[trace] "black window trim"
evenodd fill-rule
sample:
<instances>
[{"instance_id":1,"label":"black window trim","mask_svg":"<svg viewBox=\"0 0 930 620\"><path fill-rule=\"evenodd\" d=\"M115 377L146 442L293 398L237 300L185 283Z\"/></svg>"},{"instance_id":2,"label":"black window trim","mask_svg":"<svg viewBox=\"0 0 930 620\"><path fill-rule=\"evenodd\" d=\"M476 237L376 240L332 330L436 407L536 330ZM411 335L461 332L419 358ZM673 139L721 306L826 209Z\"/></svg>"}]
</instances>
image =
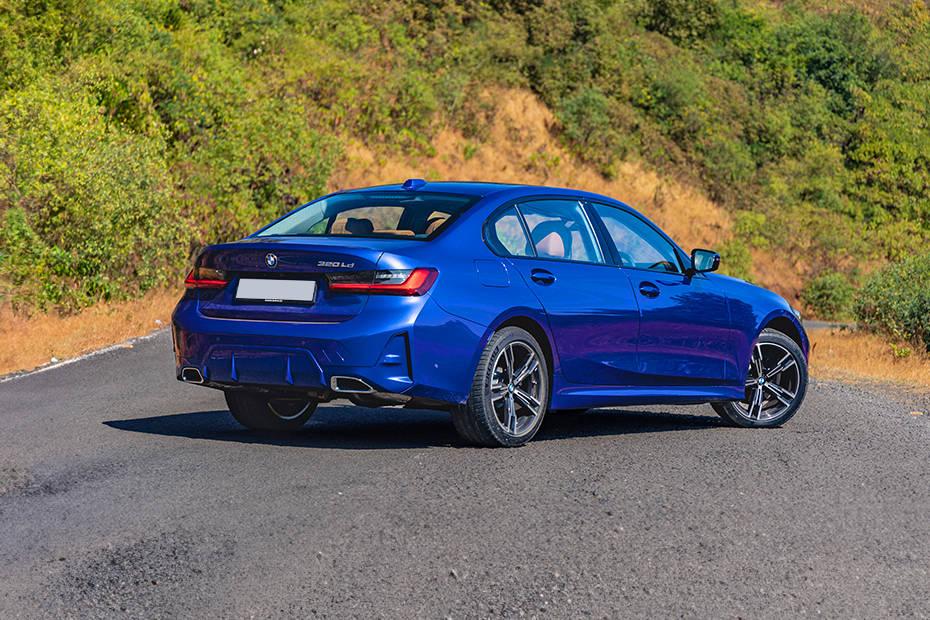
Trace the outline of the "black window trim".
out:
<instances>
[{"instance_id":1,"label":"black window trim","mask_svg":"<svg viewBox=\"0 0 930 620\"><path fill-rule=\"evenodd\" d=\"M536 258L536 252L527 229L527 227L522 215L514 202L511 201L500 206L487 216L482 226L482 240L487 248L496 256L508 258ZM491 222L501 214L511 208L513 208L525 237L526 244L532 252L532 256L520 256L512 254L502 247L505 253L501 253L497 251L489 240L491 228Z\"/></svg>"},{"instance_id":2,"label":"black window trim","mask_svg":"<svg viewBox=\"0 0 930 620\"><path fill-rule=\"evenodd\" d=\"M618 267L624 269L671 275L687 276L687 270L681 259L683 251L670 237L655 224L626 205L621 203L585 199L583 202L597 220L599 224L598 233L602 235L609 244L611 249L611 253L615 260ZM680 271L676 273L667 272L622 265L619 256L619 252L602 219L596 211L595 204L618 209L638 219L654 231L670 245L677 260Z\"/></svg>"},{"instance_id":3,"label":"black window trim","mask_svg":"<svg viewBox=\"0 0 930 620\"><path fill-rule=\"evenodd\" d=\"M538 195L520 197L508 201L496 208L485 220L482 226L482 239L486 247L496 256L517 260L526 259L616 268L604 250L604 245L597 226L592 219L588 211L586 201L583 197L559 195L542 194ZM538 256L536 249L519 205L531 202L547 201L548 200L562 200L576 203L582 208L582 212L587 219L594 237L594 242L602 256L603 262L582 261L574 259L563 259ZM488 241L488 233L491 222L498 214L512 207L517 212L524 234L532 251L532 256L514 255L510 253L502 254L498 253Z\"/></svg>"}]
</instances>

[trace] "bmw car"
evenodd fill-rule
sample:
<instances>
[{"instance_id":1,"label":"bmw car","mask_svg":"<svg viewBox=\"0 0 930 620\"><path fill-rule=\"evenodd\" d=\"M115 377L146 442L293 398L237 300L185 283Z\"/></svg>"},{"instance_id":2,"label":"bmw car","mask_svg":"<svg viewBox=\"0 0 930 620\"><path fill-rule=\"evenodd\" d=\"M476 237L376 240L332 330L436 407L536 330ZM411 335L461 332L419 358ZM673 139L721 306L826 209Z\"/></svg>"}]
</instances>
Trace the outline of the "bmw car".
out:
<instances>
[{"instance_id":1,"label":"bmw car","mask_svg":"<svg viewBox=\"0 0 930 620\"><path fill-rule=\"evenodd\" d=\"M773 427L785 423L799 409L807 388L809 343L798 314L780 295L717 272L720 256L707 248L686 252L640 212L613 198L577 190L491 183L431 182L411 178L402 184L336 192L299 207L242 240L209 246L198 255L172 319L178 380L224 391L231 415L245 427L266 432L300 429L320 403L342 398L364 407L396 406L447 410L461 439L468 444L511 447L525 444L537 433L547 413L643 404L710 404L727 423L745 427Z\"/></svg>"}]
</instances>

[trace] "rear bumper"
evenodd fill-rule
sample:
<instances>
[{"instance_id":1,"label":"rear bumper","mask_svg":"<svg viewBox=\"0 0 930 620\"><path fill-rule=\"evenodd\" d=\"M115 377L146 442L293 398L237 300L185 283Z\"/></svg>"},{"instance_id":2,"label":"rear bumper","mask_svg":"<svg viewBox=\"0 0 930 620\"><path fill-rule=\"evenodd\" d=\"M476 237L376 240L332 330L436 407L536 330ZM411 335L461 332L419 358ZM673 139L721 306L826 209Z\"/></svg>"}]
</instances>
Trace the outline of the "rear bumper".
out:
<instances>
[{"instance_id":1,"label":"rear bumper","mask_svg":"<svg viewBox=\"0 0 930 620\"><path fill-rule=\"evenodd\" d=\"M339 323L318 323L246 320L210 317L199 312L197 296L185 296L177 306L172 317L177 376L182 381L182 369L195 367L203 376L203 385L222 389L253 388L303 390L329 394L334 376L362 379L374 391L451 402L464 402L469 389L484 328L449 314L438 307L429 297L371 297L364 310L357 316Z\"/></svg>"}]
</instances>

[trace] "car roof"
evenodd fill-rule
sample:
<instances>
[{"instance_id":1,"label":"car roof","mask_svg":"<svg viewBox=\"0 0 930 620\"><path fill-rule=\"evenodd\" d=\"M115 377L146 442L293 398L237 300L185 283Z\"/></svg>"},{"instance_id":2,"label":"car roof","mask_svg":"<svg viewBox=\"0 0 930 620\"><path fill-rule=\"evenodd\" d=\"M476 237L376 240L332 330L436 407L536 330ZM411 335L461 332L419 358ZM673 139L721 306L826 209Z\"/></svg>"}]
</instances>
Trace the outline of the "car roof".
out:
<instances>
[{"instance_id":1,"label":"car roof","mask_svg":"<svg viewBox=\"0 0 930 620\"><path fill-rule=\"evenodd\" d=\"M566 195L597 200L605 200L616 203L617 199L577 189L521 184L498 183L493 182L457 181L427 182L406 191L417 192L428 192L445 193L474 196L484 198L497 194L506 193L508 198L516 197L522 194L529 195L554 194ZM391 184L346 190L347 193L386 190L405 190L404 184Z\"/></svg>"},{"instance_id":2,"label":"car roof","mask_svg":"<svg viewBox=\"0 0 930 620\"><path fill-rule=\"evenodd\" d=\"M521 187L522 185L485 182L467 182L446 181L442 182L431 182L420 185L415 189L407 190L413 192L430 192L466 195L484 197L506 190ZM348 193L386 190L405 190L404 184L388 184L347 190Z\"/></svg>"}]
</instances>

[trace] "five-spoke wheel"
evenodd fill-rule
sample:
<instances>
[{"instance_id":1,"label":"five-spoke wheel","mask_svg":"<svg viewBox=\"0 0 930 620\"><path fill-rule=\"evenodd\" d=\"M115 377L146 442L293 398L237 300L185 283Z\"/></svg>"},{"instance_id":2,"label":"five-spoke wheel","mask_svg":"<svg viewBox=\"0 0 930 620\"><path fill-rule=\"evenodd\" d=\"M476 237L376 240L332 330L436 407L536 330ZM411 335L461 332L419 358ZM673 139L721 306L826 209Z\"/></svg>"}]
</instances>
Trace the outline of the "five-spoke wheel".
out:
<instances>
[{"instance_id":1,"label":"five-spoke wheel","mask_svg":"<svg viewBox=\"0 0 930 620\"><path fill-rule=\"evenodd\" d=\"M491 401L494 407L496 420L502 429L511 436L520 437L535 427L537 417L541 416L540 388L544 383L541 376L542 367L539 357L530 345L522 341L516 340L506 345L498 354L493 366L492 382L490 386Z\"/></svg>"},{"instance_id":2,"label":"five-spoke wheel","mask_svg":"<svg viewBox=\"0 0 930 620\"><path fill-rule=\"evenodd\" d=\"M548 406L549 396L549 379L547 362L539 344L531 334L517 327L506 327L495 333L490 339L480 360L466 406L453 409L453 422L460 435L468 442L491 446L519 446L530 440L538 430Z\"/></svg>"},{"instance_id":3,"label":"five-spoke wheel","mask_svg":"<svg viewBox=\"0 0 930 620\"><path fill-rule=\"evenodd\" d=\"M714 403L714 408L721 417L739 426L776 426L788 420L797 410L805 394L808 380L806 361L797 343L781 332L767 329L762 332L754 347L746 379L744 400L725 403Z\"/></svg>"}]
</instances>

